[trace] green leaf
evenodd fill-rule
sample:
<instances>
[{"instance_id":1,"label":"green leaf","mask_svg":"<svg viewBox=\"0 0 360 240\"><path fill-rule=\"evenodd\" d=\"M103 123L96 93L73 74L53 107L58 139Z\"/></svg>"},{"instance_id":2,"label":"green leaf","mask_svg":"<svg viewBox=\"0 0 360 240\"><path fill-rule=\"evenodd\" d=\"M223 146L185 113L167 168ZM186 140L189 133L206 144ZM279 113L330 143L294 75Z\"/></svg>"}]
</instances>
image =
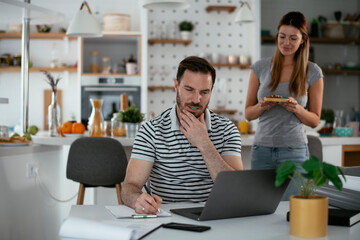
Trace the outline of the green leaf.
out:
<instances>
[{"instance_id":1,"label":"green leaf","mask_svg":"<svg viewBox=\"0 0 360 240\"><path fill-rule=\"evenodd\" d=\"M137 109L133 103L126 111L121 111L119 114L120 121L122 122L139 123L143 121L144 117L143 115L138 108Z\"/></svg>"},{"instance_id":2,"label":"green leaf","mask_svg":"<svg viewBox=\"0 0 360 240\"><path fill-rule=\"evenodd\" d=\"M339 172L345 181L346 183L346 178L343 172L340 167L336 167L338 172Z\"/></svg>"},{"instance_id":3,"label":"green leaf","mask_svg":"<svg viewBox=\"0 0 360 240\"><path fill-rule=\"evenodd\" d=\"M340 190L342 189L342 182L337 173L337 168L331 164L323 163L323 169L324 173L328 179L332 182L337 189Z\"/></svg>"},{"instance_id":4,"label":"green leaf","mask_svg":"<svg viewBox=\"0 0 360 240\"><path fill-rule=\"evenodd\" d=\"M276 177L275 182L275 186L278 187L282 185L286 180L288 177L286 176L282 177Z\"/></svg>"},{"instance_id":5,"label":"green leaf","mask_svg":"<svg viewBox=\"0 0 360 240\"><path fill-rule=\"evenodd\" d=\"M310 171L312 171L319 170L321 167L320 161L314 156L311 155L309 160L304 161L302 164L303 169L309 172Z\"/></svg>"},{"instance_id":6,"label":"green leaf","mask_svg":"<svg viewBox=\"0 0 360 240\"><path fill-rule=\"evenodd\" d=\"M288 160L284 162L279 165L276 171L276 175L275 186L277 186L277 187L284 183L287 178L296 170L296 166L293 162Z\"/></svg>"},{"instance_id":7,"label":"green leaf","mask_svg":"<svg viewBox=\"0 0 360 240\"><path fill-rule=\"evenodd\" d=\"M301 175L306 178L309 179L313 179L314 177L314 176L313 172L308 172L310 173L302 173Z\"/></svg>"},{"instance_id":8,"label":"green leaf","mask_svg":"<svg viewBox=\"0 0 360 240\"><path fill-rule=\"evenodd\" d=\"M321 186L327 182L327 177L319 171L319 173L315 175L314 180L314 184L317 186Z\"/></svg>"}]
</instances>

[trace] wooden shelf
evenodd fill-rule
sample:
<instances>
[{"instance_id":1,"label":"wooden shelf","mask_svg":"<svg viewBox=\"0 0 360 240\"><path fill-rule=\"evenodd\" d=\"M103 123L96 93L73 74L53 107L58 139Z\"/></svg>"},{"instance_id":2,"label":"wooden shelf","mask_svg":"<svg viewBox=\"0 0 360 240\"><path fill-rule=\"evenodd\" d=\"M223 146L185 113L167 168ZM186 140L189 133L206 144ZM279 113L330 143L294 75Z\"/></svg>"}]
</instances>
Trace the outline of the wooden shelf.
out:
<instances>
[{"instance_id":1,"label":"wooden shelf","mask_svg":"<svg viewBox=\"0 0 360 240\"><path fill-rule=\"evenodd\" d=\"M231 115L236 113L237 111L238 110L224 109L212 109L213 112L219 114L231 114Z\"/></svg>"},{"instance_id":2,"label":"wooden shelf","mask_svg":"<svg viewBox=\"0 0 360 240\"><path fill-rule=\"evenodd\" d=\"M98 73L83 73L80 75L85 76L101 76L99 77L104 76L141 76L141 74L140 73L136 74L132 74L120 73L112 73L108 74Z\"/></svg>"},{"instance_id":3,"label":"wooden shelf","mask_svg":"<svg viewBox=\"0 0 360 240\"><path fill-rule=\"evenodd\" d=\"M211 65L214 67L236 67L242 69L246 69L250 67L252 65L250 64L215 64L215 63Z\"/></svg>"},{"instance_id":4,"label":"wooden shelf","mask_svg":"<svg viewBox=\"0 0 360 240\"><path fill-rule=\"evenodd\" d=\"M70 37L68 36L64 33L53 33L49 32L51 33L30 33L30 39L63 39L66 37L68 37L70 39L78 39L75 37ZM0 39L15 39L19 38L19 40L22 36L22 33L0 33Z\"/></svg>"},{"instance_id":5,"label":"wooden shelf","mask_svg":"<svg viewBox=\"0 0 360 240\"><path fill-rule=\"evenodd\" d=\"M356 39L338 38L311 38L310 41L312 43L322 43L327 44L325 43L332 44L349 44L351 43L360 44L360 39ZM275 37L271 36L262 36L261 39L262 39L262 43L274 43L275 41Z\"/></svg>"},{"instance_id":6,"label":"wooden shelf","mask_svg":"<svg viewBox=\"0 0 360 240\"><path fill-rule=\"evenodd\" d=\"M232 6L218 5L209 5L206 9L207 12L218 11L228 11L230 13L234 12L234 11L236 8L236 6Z\"/></svg>"},{"instance_id":7,"label":"wooden shelf","mask_svg":"<svg viewBox=\"0 0 360 240\"><path fill-rule=\"evenodd\" d=\"M175 86L148 86L148 90L150 91L163 90L175 90L174 87Z\"/></svg>"},{"instance_id":8,"label":"wooden shelf","mask_svg":"<svg viewBox=\"0 0 360 240\"><path fill-rule=\"evenodd\" d=\"M337 74L354 75L360 75L360 70L356 70L342 69L322 69L325 74Z\"/></svg>"},{"instance_id":9,"label":"wooden shelf","mask_svg":"<svg viewBox=\"0 0 360 240\"><path fill-rule=\"evenodd\" d=\"M73 67L63 67L59 68L41 67L30 67L29 70L29 72L38 72L42 71L55 72L60 72L64 71L75 72L77 71L77 68ZM21 67L11 66L9 67L0 67L0 72L19 72L21 71Z\"/></svg>"},{"instance_id":10,"label":"wooden shelf","mask_svg":"<svg viewBox=\"0 0 360 240\"><path fill-rule=\"evenodd\" d=\"M192 41L192 40L173 39L148 39L148 43L151 45L156 44L184 44L185 46L189 45Z\"/></svg>"}]
</instances>

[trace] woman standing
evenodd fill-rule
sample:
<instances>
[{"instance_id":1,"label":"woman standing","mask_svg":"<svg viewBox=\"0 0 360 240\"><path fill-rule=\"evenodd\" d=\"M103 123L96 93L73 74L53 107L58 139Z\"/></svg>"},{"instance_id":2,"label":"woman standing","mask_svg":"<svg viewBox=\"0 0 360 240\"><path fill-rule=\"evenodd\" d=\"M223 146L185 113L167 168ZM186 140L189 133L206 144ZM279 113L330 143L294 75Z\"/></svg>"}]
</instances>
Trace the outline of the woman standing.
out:
<instances>
[{"instance_id":1,"label":"woman standing","mask_svg":"<svg viewBox=\"0 0 360 240\"><path fill-rule=\"evenodd\" d=\"M251 152L251 161L252 169L277 168L280 163L287 160L293 160L299 168L301 163L309 158L306 135L303 129L303 124L313 127L317 126L319 122L321 113L323 92L323 75L319 66L314 63L308 61L309 49L308 23L304 15L299 12L290 12L283 16L278 25L278 32L276 38L276 52L273 57L261 60L251 66L251 71L245 109L245 117L249 120L253 120L259 118L258 126ZM269 102L264 100L264 98L276 94L288 99L288 102ZM290 184L283 198L288 199L290 195L297 194L297 188Z\"/></svg>"}]
</instances>

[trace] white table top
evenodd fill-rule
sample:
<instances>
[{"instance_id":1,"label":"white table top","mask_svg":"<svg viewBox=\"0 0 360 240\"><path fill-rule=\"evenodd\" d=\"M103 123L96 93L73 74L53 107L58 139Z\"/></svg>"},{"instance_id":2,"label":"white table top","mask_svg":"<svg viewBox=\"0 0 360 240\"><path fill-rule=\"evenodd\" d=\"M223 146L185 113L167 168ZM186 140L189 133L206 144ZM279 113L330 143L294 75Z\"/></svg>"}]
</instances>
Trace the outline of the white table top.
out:
<instances>
[{"instance_id":1,"label":"white table top","mask_svg":"<svg viewBox=\"0 0 360 240\"><path fill-rule=\"evenodd\" d=\"M272 239L281 240L296 239L289 235L289 222L286 221L286 213L289 209L289 202L281 202L279 206L274 214L257 216L207 221L197 221L180 216L175 214L171 217L167 217L150 219L134 219L133 222L152 223L159 223L177 222L211 226L211 230L200 233L179 230L160 228L148 235L143 239L155 239L160 240L164 239L169 240L184 239L189 240L194 239L198 240L205 239L248 239ZM70 213L70 217L81 217L89 220L104 221L108 220L117 221L125 221L120 219L116 219L106 210L104 206L98 205L84 205L82 206L72 206ZM360 224L356 224L351 227L329 226L327 240L336 240L341 239L358 240L360 235ZM174 208L179 208L197 206L202 204L195 204L177 203L175 204L163 204L161 208L167 210Z\"/></svg>"}]
</instances>

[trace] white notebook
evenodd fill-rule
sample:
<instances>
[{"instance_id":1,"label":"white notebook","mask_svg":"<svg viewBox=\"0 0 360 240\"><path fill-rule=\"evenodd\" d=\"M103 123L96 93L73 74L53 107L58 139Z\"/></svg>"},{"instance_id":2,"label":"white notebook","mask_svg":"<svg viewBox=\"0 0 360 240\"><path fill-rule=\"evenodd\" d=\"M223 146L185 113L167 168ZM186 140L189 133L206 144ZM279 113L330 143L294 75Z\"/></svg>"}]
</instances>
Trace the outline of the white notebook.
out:
<instances>
[{"instance_id":1,"label":"white notebook","mask_svg":"<svg viewBox=\"0 0 360 240\"><path fill-rule=\"evenodd\" d=\"M116 205L112 206L105 206L105 207L114 217L118 219L123 218L134 218L134 216L144 216L146 219L146 216L153 217L169 217L173 214L162 209L158 209L161 211L155 215L148 215L136 214L136 212L131 208L127 206L123 205Z\"/></svg>"}]
</instances>

